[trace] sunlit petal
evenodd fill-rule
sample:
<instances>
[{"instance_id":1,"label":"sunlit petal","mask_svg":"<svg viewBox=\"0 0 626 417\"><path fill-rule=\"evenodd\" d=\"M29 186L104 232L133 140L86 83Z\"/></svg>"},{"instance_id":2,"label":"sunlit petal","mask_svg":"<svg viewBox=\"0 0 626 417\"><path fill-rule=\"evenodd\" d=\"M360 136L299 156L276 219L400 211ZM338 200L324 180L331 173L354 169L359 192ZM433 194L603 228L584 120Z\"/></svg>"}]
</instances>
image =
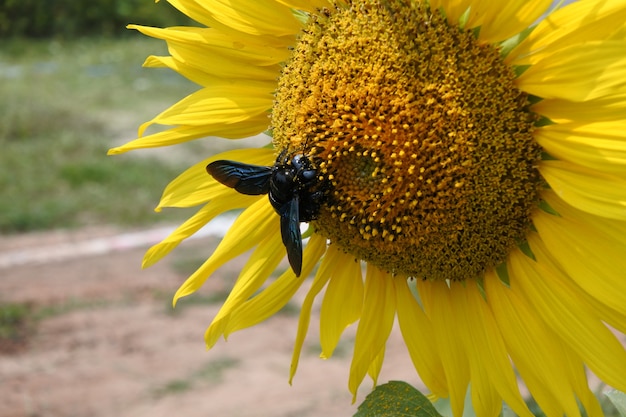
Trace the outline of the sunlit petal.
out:
<instances>
[{"instance_id":1,"label":"sunlit petal","mask_svg":"<svg viewBox=\"0 0 626 417\"><path fill-rule=\"evenodd\" d=\"M520 375L528 387L534 398L548 417L556 417L566 415L578 416L579 412L572 386L562 369L569 369L571 356L564 352L568 349L555 334L546 325L536 310L522 296L514 282L512 288L507 288L493 272L487 272L485 279L485 289L492 311L507 346L508 351ZM516 253L511 257L525 257L526 255ZM514 276L516 280L524 279L524 276ZM580 366L580 360L573 363ZM538 339L542 343L535 343Z\"/></svg>"},{"instance_id":2,"label":"sunlit petal","mask_svg":"<svg viewBox=\"0 0 626 417\"><path fill-rule=\"evenodd\" d=\"M559 271L554 269L550 270L543 264L538 263L522 255L511 257L510 267L513 274L519 276L517 282L521 291L528 301L532 303L547 325L584 360L591 370L602 379L619 390L626 391L626 381L624 377L626 373L626 351L617 339L595 315L589 305L576 293L577 289L570 284L565 276Z\"/></svg>"},{"instance_id":3,"label":"sunlit petal","mask_svg":"<svg viewBox=\"0 0 626 417\"><path fill-rule=\"evenodd\" d=\"M314 280L302 304L298 326L298 330L294 347L290 369L290 384L296 372L305 337L308 331L313 303L316 297L328 282L331 277L331 269L336 265L337 257L339 254L334 246L330 246L323 257L318 270L315 275Z\"/></svg>"},{"instance_id":4,"label":"sunlit petal","mask_svg":"<svg viewBox=\"0 0 626 417\"><path fill-rule=\"evenodd\" d=\"M626 171L626 142L624 135L626 128L626 119L613 122L583 123L564 123L551 125L538 129L536 136L537 141L551 156L599 171L623 175Z\"/></svg>"},{"instance_id":5,"label":"sunlit petal","mask_svg":"<svg viewBox=\"0 0 626 417\"><path fill-rule=\"evenodd\" d=\"M108 151L108 155L115 155L124 153L132 150L176 145L189 141L209 136L215 136L235 139L249 137L263 132L267 127L267 114L260 114L246 120L245 122L234 125L226 123L208 123L204 125L196 126L180 126L165 131L152 134L136 139L118 147L112 148Z\"/></svg>"},{"instance_id":6,"label":"sunlit petal","mask_svg":"<svg viewBox=\"0 0 626 417\"><path fill-rule=\"evenodd\" d=\"M327 256L333 256L333 262L326 267L333 270L330 271L331 279L322 302L320 314L320 342L322 351L321 358L330 358L344 330L350 325L360 318L363 306L364 288L360 262L345 254L335 245L331 245L328 252Z\"/></svg>"},{"instance_id":7,"label":"sunlit petal","mask_svg":"<svg viewBox=\"0 0 626 417\"><path fill-rule=\"evenodd\" d=\"M441 360L435 342L434 330L429 320L411 292L406 280L398 279L396 283L397 312L399 325L404 339L417 372L434 394L441 398L448 397L447 384L445 380Z\"/></svg>"},{"instance_id":8,"label":"sunlit petal","mask_svg":"<svg viewBox=\"0 0 626 417\"><path fill-rule=\"evenodd\" d=\"M275 157L272 149L264 148L258 149L246 149L229 151L218 154L197 163L192 166L168 184L164 191L157 209L164 207L189 207L204 203L211 200L218 200L227 199L247 201L246 207L257 197L243 196L219 183L206 172L206 165L216 160L235 160L249 164L267 166L272 164ZM234 206L234 208L244 206ZM218 204L223 203L219 200Z\"/></svg>"},{"instance_id":9,"label":"sunlit petal","mask_svg":"<svg viewBox=\"0 0 626 417\"><path fill-rule=\"evenodd\" d=\"M450 397L451 407L454 415L459 416L463 415L465 395L470 381L470 364L467 353L459 342L454 327L450 327L450 323L456 323L467 313L454 304L452 300L452 289L444 282L430 282L418 281L417 286L420 296L424 303L424 309L431 321L435 337L435 343L438 348Z\"/></svg>"},{"instance_id":10,"label":"sunlit petal","mask_svg":"<svg viewBox=\"0 0 626 417\"><path fill-rule=\"evenodd\" d=\"M577 102L561 99L545 99L532 106L533 111L556 122L569 122L576 121L584 123L622 121L626 112L626 91L615 91L608 95L598 99L581 102Z\"/></svg>"},{"instance_id":11,"label":"sunlit petal","mask_svg":"<svg viewBox=\"0 0 626 417\"><path fill-rule=\"evenodd\" d=\"M197 21L211 27L233 34L264 36L272 36L278 41L281 37L298 33L300 26L287 7L281 7L273 0L238 0L234 1L220 0L201 1L191 0L168 0L172 5Z\"/></svg>"},{"instance_id":12,"label":"sunlit petal","mask_svg":"<svg viewBox=\"0 0 626 417\"><path fill-rule=\"evenodd\" d=\"M571 205L581 210L597 216L612 218L618 220L626 220L626 179L621 176L612 175L595 171L564 161L544 161L539 167L540 172L557 195Z\"/></svg>"},{"instance_id":13,"label":"sunlit petal","mask_svg":"<svg viewBox=\"0 0 626 417\"><path fill-rule=\"evenodd\" d=\"M224 331L225 337L235 331L252 326L266 319L274 314L284 306L292 297L295 292L302 284L304 277L308 275L324 253L326 249L326 240L318 235L314 235L310 240L304 250L304 261L302 269L302 277L296 278L292 269L286 271L259 294L242 304L239 308L232 312L231 317Z\"/></svg>"},{"instance_id":14,"label":"sunlit petal","mask_svg":"<svg viewBox=\"0 0 626 417\"><path fill-rule=\"evenodd\" d=\"M208 120L215 124L233 124L245 121L261 114L265 114L272 101L272 83L247 85L246 87L227 85L207 87L196 92L180 101L148 122L144 123L140 129L140 136L148 126L154 124L195 126L200 125L206 125Z\"/></svg>"},{"instance_id":15,"label":"sunlit petal","mask_svg":"<svg viewBox=\"0 0 626 417\"><path fill-rule=\"evenodd\" d=\"M222 306L204 335L208 348L211 348L217 341L220 336L225 334L225 329L232 312L236 310L254 294L268 278L272 273L285 255L281 244L281 240L279 234L270 234L261 241L248 260L242 270L233 288Z\"/></svg>"},{"instance_id":16,"label":"sunlit petal","mask_svg":"<svg viewBox=\"0 0 626 417\"><path fill-rule=\"evenodd\" d=\"M452 300L459 309L466 312L464 316L460 314L459 335L469 356L475 359L470 363L472 403L479 415L488 415L495 416L500 413L502 398L515 411L517 415L531 417L532 413L527 408L518 389L516 379L503 338L487 302L476 285L461 286L452 286Z\"/></svg>"},{"instance_id":17,"label":"sunlit petal","mask_svg":"<svg viewBox=\"0 0 626 417\"><path fill-rule=\"evenodd\" d=\"M534 223L548 251L575 282L588 293L604 305L621 313L622 323L626 320L626 280L622 277L626 267L626 258L622 255L626 249L623 238L626 234L626 225L622 222L590 215L566 204L552 193L545 193L544 196L548 202L560 215L556 216L540 211L534 217ZM611 261L607 262L607 256Z\"/></svg>"},{"instance_id":18,"label":"sunlit petal","mask_svg":"<svg viewBox=\"0 0 626 417\"><path fill-rule=\"evenodd\" d=\"M256 245L266 236L279 228L278 219L267 199L261 199L254 203L239 216L211 256L183 283L174 296L174 304L180 298L195 292L215 270L229 260L237 256Z\"/></svg>"},{"instance_id":19,"label":"sunlit petal","mask_svg":"<svg viewBox=\"0 0 626 417\"><path fill-rule=\"evenodd\" d=\"M513 50L507 58L514 65L524 65L541 60L558 50L573 45L582 44L592 41L610 39L617 32L625 27L626 17L626 5L621 1L589 0L575 2L552 13L540 22L530 35Z\"/></svg>"},{"instance_id":20,"label":"sunlit petal","mask_svg":"<svg viewBox=\"0 0 626 417\"><path fill-rule=\"evenodd\" d=\"M626 81L623 76L626 71L626 41L597 41L573 45L557 51L545 59L538 59L517 79L519 87L531 94L550 99L561 99L579 102L596 99L611 94L623 94L626 90Z\"/></svg>"},{"instance_id":21,"label":"sunlit petal","mask_svg":"<svg viewBox=\"0 0 626 417\"><path fill-rule=\"evenodd\" d=\"M238 198L226 199L217 199L208 203L195 214L177 228L168 236L159 243L154 245L145 253L142 264L142 268L146 268L151 266L168 254L184 240L188 238L197 232L209 222L220 214L231 210L244 207L250 204L254 199L248 196L243 198L238 196Z\"/></svg>"},{"instance_id":22,"label":"sunlit petal","mask_svg":"<svg viewBox=\"0 0 626 417\"><path fill-rule=\"evenodd\" d=\"M470 15L468 21L468 26L473 27L480 26L479 39L489 42L498 42L509 38L525 29L534 23L550 6L552 2L551 0L514 0L497 4L500 7L494 7L494 3L487 1L479 1L472 4Z\"/></svg>"},{"instance_id":23,"label":"sunlit petal","mask_svg":"<svg viewBox=\"0 0 626 417\"><path fill-rule=\"evenodd\" d=\"M367 307L362 313L357 330L348 386L355 399L358 387L374 362L379 359L379 355L384 355L384 347L393 324L396 308L394 281L390 275L369 264L366 274L364 292L364 303ZM377 374L376 365L374 365L374 373Z\"/></svg>"}]
</instances>

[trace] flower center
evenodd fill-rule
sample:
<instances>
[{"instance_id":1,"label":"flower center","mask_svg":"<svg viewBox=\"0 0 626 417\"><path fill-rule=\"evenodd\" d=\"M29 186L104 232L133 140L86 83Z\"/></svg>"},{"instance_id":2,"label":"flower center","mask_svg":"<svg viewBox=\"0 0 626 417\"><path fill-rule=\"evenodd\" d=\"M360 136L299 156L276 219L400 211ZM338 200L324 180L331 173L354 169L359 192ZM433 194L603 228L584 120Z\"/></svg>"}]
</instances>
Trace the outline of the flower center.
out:
<instances>
[{"instance_id":1,"label":"flower center","mask_svg":"<svg viewBox=\"0 0 626 417\"><path fill-rule=\"evenodd\" d=\"M330 184L327 198L313 224L316 231L351 254L390 272L426 279L462 280L479 277L486 269L502 262L512 247L524 240L530 226L530 213L537 205L541 183L536 167L541 152L532 135L535 115L528 110L527 96L515 87L513 70L503 63L497 47L479 43L471 33L449 25L443 16L417 1L385 0L355 0L312 16L279 80L272 117L275 147L300 150L314 157L321 177Z\"/></svg>"}]
</instances>

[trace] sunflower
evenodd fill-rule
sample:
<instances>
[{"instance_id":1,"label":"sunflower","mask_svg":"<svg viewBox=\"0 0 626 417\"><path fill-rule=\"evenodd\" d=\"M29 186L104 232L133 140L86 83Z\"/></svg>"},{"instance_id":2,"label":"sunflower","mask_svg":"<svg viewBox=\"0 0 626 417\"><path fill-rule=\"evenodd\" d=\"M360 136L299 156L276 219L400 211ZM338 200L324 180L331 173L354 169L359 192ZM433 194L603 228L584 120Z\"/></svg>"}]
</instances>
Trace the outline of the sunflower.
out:
<instances>
[{"instance_id":1,"label":"sunflower","mask_svg":"<svg viewBox=\"0 0 626 417\"><path fill-rule=\"evenodd\" d=\"M205 334L209 348L220 338L263 321L283 307L303 283L310 286L302 306L289 377L294 378L315 298L323 293L320 314L321 357L330 358L345 328L358 321L348 385L353 395L368 373L375 383L384 359L386 341L396 317L415 369L434 396L450 398L454 416L461 416L467 389L479 416L497 416L504 401L520 416L531 416L518 387L518 376L547 416L580 415L579 404L592 416L603 413L587 382L587 369L615 389L626 390L626 352L619 339L626 326L626 1L586 0L549 12L550 0L494 2L485 0L169 0L176 8L203 26L160 28L130 25L144 34L167 42L171 56L149 56L146 67L169 67L203 87L140 127L139 138L110 151L111 155L135 149L173 145L209 136L237 139L268 131L272 146L226 152L199 162L168 184L158 208L203 205L197 213L146 254L144 266L153 264L223 211L243 209L217 249L179 289L173 302L196 291L222 264L249 250L253 250L226 300ZM244 170L290 174L291 182L277 182L280 199L264 186L243 194L206 173L207 164L218 162L241 170L233 182L247 181ZM295 262L276 279L269 279L289 251L299 254L299 220L309 222L300 266ZM296 157L305 158L313 190L299 184ZM169 125L167 130L142 136L151 124ZM281 224L295 236L282 240Z\"/></svg>"}]
</instances>

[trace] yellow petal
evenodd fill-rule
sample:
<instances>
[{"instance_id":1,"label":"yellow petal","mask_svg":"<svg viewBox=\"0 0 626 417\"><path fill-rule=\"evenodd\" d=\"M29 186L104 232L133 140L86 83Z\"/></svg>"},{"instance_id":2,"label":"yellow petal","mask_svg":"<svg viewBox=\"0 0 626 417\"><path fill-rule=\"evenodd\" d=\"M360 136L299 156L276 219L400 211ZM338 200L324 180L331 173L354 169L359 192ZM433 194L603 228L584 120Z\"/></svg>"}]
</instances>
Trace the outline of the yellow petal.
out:
<instances>
[{"instance_id":1,"label":"yellow petal","mask_svg":"<svg viewBox=\"0 0 626 417\"><path fill-rule=\"evenodd\" d=\"M280 233L271 233L264 238L253 252L241 271L233 288L222 306L210 325L205 334L205 340L208 348L210 349L224 333L227 324L233 311L237 309L253 295L269 277L284 257L284 251L281 238Z\"/></svg>"},{"instance_id":2,"label":"yellow petal","mask_svg":"<svg viewBox=\"0 0 626 417\"><path fill-rule=\"evenodd\" d=\"M619 93L615 92L598 99L581 102L576 102L560 99L545 99L532 106L531 110L548 118L557 123L574 121L584 123L607 121L609 122L623 120L626 109L626 91Z\"/></svg>"},{"instance_id":3,"label":"yellow petal","mask_svg":"<svg viewBox=\"0 0 626 417\"><path fill-rule=\"evenodd\" d=\"M579 356L570 350L565 350L561 353L567 358L566 361L569 366L563 370L577 397L582 403L588 415L593 415L602 416L601 408L594 393L590 390L585 369L586 369ZM547 270L561 270L562 266L558 264L551 255L542 241L534 232L530 237L529 243L531 244L533 253L539 262L546 267ZM588 305L597 312L603 312L607 309L597 308L594 302L587 304L592 298L572 282L568 282L567 284L581 301L581 305ZM626 316L622 315L619 320L622 325L625 324ZM608 322L605 315L599 315L601 321Z\"/></svg>"},{"instance_id":4,"label":"yellow petal","mask_svg":"<svg viewBox=\"0 0 626 417\"><path fill-rule=\"evenodd\" d=\"M331 245L328 248L317 271L312 284L302 304L299 318L298 327L290 368L290 374L289 383L291 384L297 370L300 356L304 341L308 331L312 307L316 297L327 283L331 276L332 269L337 267L337 257L342 252L336 251L336 245Z\"/></svg>"},{"instance_id":5,"label":"yellow petal","mask_svg":"<svg viewBox=\"0 0 626 417\"><path fill-rule=\"evenodd\" d=\"M457 332L457 324L462 316L467 313L455 306L451 299L450 289L445 282L430 282L417 280L417 288L424 305L424 309L430 320L434 331L434 342L438 349L449 393L451 408L454 416L462 416L466 394L470 379L469 361L463 346L458 343Z\"/></svg>"},{"instance_id":6,"label":"yellow petal","mask_svg":"<svg viewBox=\"0 0 626 417\"><path fill-rule=\"evenodd\" d=\"M300 287L304 280L310 273L326 250L326 239L315 233L310 239L303 252L303 264L301 278L297 278L290 267L278 278L260 293L247 301L234 311L224 330L224 335L227 336L233 332L252 326L270 317L282 308L293 296L296 290ZM274 234L280 230L277 224Z\"/></svg>"},{"instance_id":7,"label":"yellow petal","mask_svg":"<svg viewBox=\"0 0 626 417\"><path fill-rule=\"evenodd\" d=\"M472 401L477 414L483 416L498 416L501 410L502 399L520 416L532 417L533 415L527 407L517 387L517 380L510 362L507 350L496 321L487 303L476 285L468 284L464 285L452 284L450 290L453 303L459 311L464 313L458 315L459 320L456 324L459 338L464 344L470 363Z\"/></svg>"},{"instance_id":8,"label":"yellow petal","mask_svg":"<svg viewBox=\"0 0 626 417\"><path fill-rule=\"evenodd\" d=\"M139 133L140 137L147 127L153 124L194 126L223 125L236 124L266 113L271 108L275 83L255 83L249 82L244 85L235 85L223 84L204 88L191 94L140 127Z\"/></svg>"},{"instance_id":9,"label":"yellow petal","mask_svg":"<svg viewBox=\"0 0 626 417\"><path fill-rule=\"evenodd\" d=\"M549 56L558 50L569 46L588 42L608 39L617 31L624 28L624 22L626 22L626 6L623 1L605 0L590 0L586 1L575 2L555 11L541 21L525 40L518 45L507 57L507 62L513 65L527 65Z\"/></svg>"},{"instance_id":10,"label":"yellow petal","mask_svg":"<svg viewBox=\"0 0 626 417\"><path fill-rule=\"evenodd\" d=\"M576 294L576 286L556 269L551 270L541 263L522 255L512 257L509 265L511 273L518 278L516 282L527 299L546 323L573 351L577 353L591 370L601 379L619 390L626 391L626 351L618 340L596 316L584 299ZM528 238L532 249L535 237L532 233Z\"/></svg>"},{"instance_id":11,"label":"yellow petal","mask_svg":"<svg viewBox=\"0 0 626 417\"><path fill-rule=\"evenodd\" d=\"M491 309L515 366L526 385L544 413L549 417L575 416L579 415L578 405L568 375L562 370L570 368L569 360L572 358L564 352L568 349L545 324L538 313L520 292L518 282L529 277L517 274L511 276L511 288L506 287L492 270L485 274L484 286ZM520 252L513 252L510 257L527 257ZM579 360L574 364L580 364Z\"/></svg>"},{"instance_id":12,"label":"yellow petal","mask_svg":"<svg viewBox=\"0 0 626 417\"><path fill-rule=\"evenodd\" d=\"M618 174L626 174L626 120L610 122L586 123L568 123L548 125L535 131L536 140L551 156L600 171Z\"/></svg>"},{"instance_id":13,"label":"yellow petal","mask_svg":"<svg viewBox=\"0 0 626 417\"><path fill-rule=\"evenodd\" d=\"M432 10L437 10L442 9L444 12L447 20L450 24L454 26L458 26L461 18L472 4L472 0L431 0L429 3Z\"/></svg>"},{"instance_id":14,"label":"yellow petal","mask_svg":"<svg viewBox=\"0 0 626 417\"><path fill-rule=\"evenodd\" d=\"M220 79L214 75L208 74L204 71L193 67L183 62L177 60L169 56L153 56L148 56L143 64L144 67L153 68L168 68L180 74L189 80L201 86L205 87L212 84L219 83Z\"/></svg>"},{"instance_id":15,"label":"yellow petal","mask_svg":"<svg viewBox=\"0 0 626 417\"><path fill-rule=\"evenodd\" d=\"M198 83L204 87L209 87L214 84L222 83L226 80L231 83L245 83L251 80L269 82L275 82L280 74L280 68L279 64L261 66L255 63L250 63L214 53L210 54L211 66L206 65L208 51L193 45L172 45L169 50L175 63L168 66L190 79L200 79ZM149 57L142 66L157 66L152 62L160 57ZM203 74L201 78L196 73ZM164 65L159 62L159 66Z\"/></svg>"},{"instance_id":16,"label":"yellow petal","mask_svg":"<svg viewBox=\"0 0 626 417\"><path fill-rule=\"evenodd\" d=\"M333 269L330 273L331 279L322 301L320 315L320 330L321 358L330 358L344 330L350 325L359 319L363 306L364 287L362 276L361 263L334 245L330 245L329 254L333 254L335 262L331 264Z\"/></svg>"},{"instance_id":17,"label":"yellow petal","mask_svg":"<svg viewBox=\"0 0 626 417\"><path fill-rule=\"evenodd\" d=\"M232 57L210 52L203 48L196 45L182 44L178 44L169 46L169 51L173 58L186 66L203 72L218 82L223 83L225 79L232 83L245 83L249 80L261 81L265 82L274 83L280 74L280 68L279 64L267 65L260 65L256 62L251 62L241 59L236 59ZM207 59L210 59L211 65L206 65ZM205 83L204 87L209 87L213 84ZM274 57L272 61L278 60Z\"/></svg>"},{"instance_id":18,"label":"yellow petal","mask_svg":"<svg viewBox=\"0 0 626 417\"><path fill-rule=\"evenodd\" d=\"M358 326L356 334L353 357L351 364L349 381L348 385L354 401L359 386L384 347L392 328L396 310L394 279L391 275L369 264L367 269L364 292L364 307Z\"/></svg>"},{"instance_id":19,"label":"yellow petal","mask_svg":"<svg viewBox=\"0 0 626 417\"><path fill-rule=\"evenodd\" d=\"M587 369L577 355L570 350L563 350L567 358L566 361L569 367L563 370L567 379L571 384L574 392L577 398L583 406L587 416L594 416L603 417L604 413L597 398L595 393L589 388L589 382L587 376Z\"/></svg>"},{"instance_id":20,"label":"yellow petal","mask_svg":"<svg viewBox=\"0 0 626 417\"><path fill-rule=\"evenodd\" d=\"M250 118L244 122L235 124L213 123L207 122L206 124L197 126L180 126L133 140L121 146L113 148L108 151L108 155L112 155L121 154L132 150L159 147L169 146L204 137L213 136L236 139L250 137L261 133L268 128L268 115L264 113Z\"/></svg>"},{"instance_id":21,"label":"yellow petal","mask_svg":"<svg viewBox=\"0 0 626 417\"><path fill-rule=\"evenodd\" d=\"M289 8L280 6L273 0L214 0L204 1L182 0L168 0L172 5L194 19L199 21L207 26L216 28L227 33L237 33L259 36L271 36L279 38L297 33L301 27Z\"/></svg>"},{"instance_id":22,"label":"yellow petal","mask_svg":"<svg viewBox=\"0 0 626 417\"><path fill-rule=\"evenodd\" d=\"M157 209L164 207L191 207L215 199L238 200L247 205L253 202L257 197L245 196L217 182L205 169L208 164L216 160L233 160L248 164L268 166L272 165L275 158L274 150L269 148L250 148L234 150L217 154L193 165L168 184L164 191ZM243 206L234 204L233 208Z\"/></svg>"},{"instance_id":23,"label":"yellow petal","mask_svg":"<svg viewBox=\"0 0 626 417\"><path fill-rule=\"evenodd\" d=\"M148 36L167 41L170 54L179 61L187 63L197 62L196 68L202 70L209 71L223 61L256 66L269 66L281 63L289 58L290 52L287 48L258 43L249 41L245 43L235 40L231 37L212 28L186 27L172 27L164 29L137 25L129 25L128 28L135 29ZM206 66L206 58L210 56L212 65ZM250 79L258 79L250 75Z\"/></svg>"},{"instance_id":24,"label":"yellow petal","mask_svg":"<svg viewBox=\"0 0 626 417\"><path fill-rule=\"evenodd\" d=\"M282 4L288 7L298 10L302 10L310 12L316 12L318 9L332 7L330 3L326 0L277 0L277 2Z\"/></svg>"},{"instance_id":25,"label":"yellow petal","mask_svg":"<svg viewBox=\"0 0 626 417\"><path fill-rule=\"evenodd\" d=\"M372 379L373 383L373 389L377 384L378 379L384 360L386 347L384 343L382 348L372 361L368 369L368 376Z\"/></svg>"},{"instance_id":26,"label":"yellow petal","mask_svg":"<svg viewBox=\"0 0 626 417\"><path fill-rule=\"evenodd\" d=\"M489 1L475 2L470 9L470 15L468 21L468 27L475 27L480 26L479 39L487 42L494 43L507 39L516 34L522 31L532 24L549 8L552 2L551 0L511 0L496 4Z\"/></svg>"},{"instance_id":27,"label":"yellow petal","mask_svg":"<svg viewBox=\"0 0 626 417\"><path fill-rule=\"evenodd\" d=\"M516 80L520 89L538 97L562 99L573 101L581 101L592 100L606 96L624 92L626 88L626 79L624 75L626 71L626 41L599 41L566 47L540 59L532 59L531 66Z\"/></svg>"},{"instance_id":28,"label":"yellow petal","mask_svg":"<svg viewBox=\"0 0 626 417\"><path fill-rule=\"evenodd\" d=\"M229 260L232 259L256 245L271 233L276 233L279 228L279 219L267 198L261 198L242 213L236 220L211 256L183 283L174 296L173 305L180 298L195 292L215 270Z\"/></svg>"},{"instance_id":29,"label":"yellow petal","mask_svg":"<svg viewBox=\"0 0 626 417\"><path fill-rule=\"evenodd\" d=\"M398 278L396 284L397 311L399 326L414 366L421 378L431 391L440 399L449 396L441 362L434 339L434 331L430 322L412 294L406 280Z\"/></svg>"},{"instance_id":30,"label":"yellow petal","mask_svg":"<svg viewBox=\"0 0 626 417\"><path fill-rule=\"evenodd\" d=\"M173 59L188 67L202 72L222 83L226 80L242 83L248 80L275 82L280 73L280 62L288 58L288 49L264 48L259 46L247 44L248 48L244 50L255 49L255 54L239 52L237 55L234 51L242 51L244 47L230 48L225 46L217 48L199 44L181 43L170 41L168 45L168 50ZM207 60L211 61L211 65L206 65ZM204 83L206 87L212 85Z\"/></svg>"},{"instance_id":31,"label":"yellow petal","mask_svg":"<svg viewBox=\"0 0 626 417\"><path fill-rule=\"evenodd\" d=\"M626 220L626 178L599 172L564 161L551 161L543 161L539 166L539 171L555 193L569 204L579 209L598 216L622 220Z\"/></svg>"},{"instance_id":32,"label":"yellow petal","mask_svg":"<svg viewBox=\"0 0 626 417\"><path fill-rule=\"evenodd\" d=\"M621 314L623 323L626 322L626 281L623 276L626 269L626 223L609 219L599 218L576 209L566 204L551 192L546 192L543 197L561 216L555 216L538 210L533 217L533 222L548 252L580 287L598 301Z\"/></svg>"},{"instance_id":33,"label":"yellow petal","mask_svg":"<svg viewBox=\"0 0 626 417\"><path fill-rule=\"evenodd\" d=\"M184 14L197 22L209 27L213 26L211 21L206 14L203 7L196 1L182 0L167 0L170 4Z\"/></svg>"},{"instance_id":34,"label":"yellow petal","mask_svg":"<svg viewBox=\"0 0 626 417\"><path fill-rule=\"evenodd\" d=\"M147 268L151 266L167 255L183 241L195 233L217 216L227 211L247 206L255 200L250 198L242 199L238 196L232 199L225 198L215 200L207 204L195 214L174 230L170 235L160 242L152 247L145 253L142 264L142 268Z\"/></svg>"}]
</instances>

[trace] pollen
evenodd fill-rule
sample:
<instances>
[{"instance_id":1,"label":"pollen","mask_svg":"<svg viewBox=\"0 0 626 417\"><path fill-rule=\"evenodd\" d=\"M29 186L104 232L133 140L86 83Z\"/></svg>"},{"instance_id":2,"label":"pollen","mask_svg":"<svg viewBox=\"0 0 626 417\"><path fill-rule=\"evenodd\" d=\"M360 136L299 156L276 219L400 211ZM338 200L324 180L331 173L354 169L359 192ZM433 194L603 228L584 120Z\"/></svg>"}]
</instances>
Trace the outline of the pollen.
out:
<instances>
[{"instance_id":1,"label":"pollen","mask_svg":"<svg viewBox=\"0 0 626 417\"><path fill-rule=\"evenodd\" d=\"M480 43L472 33L448 24L438 10L430 10L427 4L414 1L345 0L311 17L280 77L272 115L272 128L277 149L300 149L315 158L320 178L330 184L318 217L312 224L315 230L344 251L393 273L429 280L465 280L480 277L485 270L502 262L512 248L524 240L531 226L530 214L538 205L541 180L536 168L541 152L532 135L536 116L528 110L528 97L516 88L514 71L503 62L497 47Z\"/></svg>"}]
</instances>

